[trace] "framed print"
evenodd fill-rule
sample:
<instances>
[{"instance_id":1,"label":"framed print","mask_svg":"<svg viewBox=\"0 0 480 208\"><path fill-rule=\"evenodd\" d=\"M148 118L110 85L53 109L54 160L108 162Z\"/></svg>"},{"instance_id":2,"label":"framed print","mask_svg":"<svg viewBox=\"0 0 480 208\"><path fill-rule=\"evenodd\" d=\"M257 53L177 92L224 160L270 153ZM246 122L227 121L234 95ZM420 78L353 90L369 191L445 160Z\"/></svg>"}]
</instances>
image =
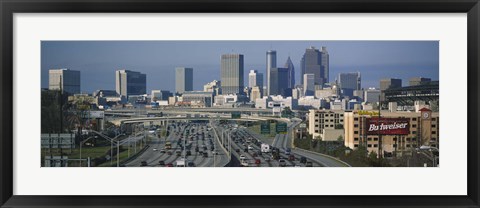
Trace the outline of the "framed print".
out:
<instances>
[{"instance_id":1,"label":"framed print","mask_svg":"<svg viewBox=\"0 0 480 208\"><path fill-rule=\"evenodd\" d=\"M131 207L204 207L219 206L252 207L341 207L384 206L417 207L421 206L478 207L478 115L479 5L477 0L457 1L445 0L400 2L396 1L290 1L270 0L250 2L236 1L75 1L40 1L1 1L2 20L1 47L1 154L0 200L3 207L42 207L63 206L99 207L108 206Z\"/></svg>"}]
</instances>

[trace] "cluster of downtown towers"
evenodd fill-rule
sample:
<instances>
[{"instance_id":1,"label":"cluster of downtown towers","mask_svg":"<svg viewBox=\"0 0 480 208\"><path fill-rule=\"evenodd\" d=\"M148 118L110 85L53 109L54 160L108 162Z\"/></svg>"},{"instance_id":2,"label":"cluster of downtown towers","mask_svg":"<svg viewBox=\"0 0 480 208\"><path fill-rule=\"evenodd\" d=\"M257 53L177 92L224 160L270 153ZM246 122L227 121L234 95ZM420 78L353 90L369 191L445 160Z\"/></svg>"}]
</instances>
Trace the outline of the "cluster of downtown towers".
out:
<instances>
[{"instance_id":1,"label":"cluster of downtown towers","mask_svg":"<svg viewBox=\"0 0 480 208\"><path fill-rule=\"evenodd\" d=\"M244 55L240 54L225 54L221 55L221 65L220 70L221 76L220 89L219 93L224 94L236 94L241 95L247 93L246 89L256 88L263 96L274 95L281 95L285 97L292 95L292 90L296 87L302 88L304 96L309 96L314 95L315 88L319 86L322 87L329 82L329 55L326 47L322 47L318 49L314 47L310 47L306 49L300 62L301 72L301 86L295 86L295 70L292 61L289 56L283 67L277 67L277 53L274 49L266 51L266 86L264 86L263 79L264 74L257 71L259 70L251 70L249 74L248 87L245 89L244 80ZM146 74L128 70L116 70L116 91L119 95L127 97L133 95L141 95L146 94ZM63 90L73 94L80 93L80 72L71 70L50 70L49 87L51 90L53 85L63 85ZM181 67L176 67L175 72L175 92L181 94L187 91L193 91L193 68ZM339 76L339 81L344 83L338 83L341 89L351 89L352 91L360 88L360 73L344 73ZM59 76L51 76L57 71L63 75L63 80L59 81L54 78ZM67 86L71 86L67 90Z\"/></svg>"}]
</instances>

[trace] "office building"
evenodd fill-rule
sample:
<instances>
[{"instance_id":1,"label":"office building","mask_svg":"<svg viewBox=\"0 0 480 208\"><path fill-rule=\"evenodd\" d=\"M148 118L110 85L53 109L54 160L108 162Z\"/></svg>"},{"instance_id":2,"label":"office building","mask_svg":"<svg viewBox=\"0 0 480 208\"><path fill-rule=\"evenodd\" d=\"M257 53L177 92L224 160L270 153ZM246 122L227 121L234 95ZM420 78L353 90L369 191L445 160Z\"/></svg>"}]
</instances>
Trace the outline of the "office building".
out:
<instances>
[{"instance_id":1,"label":"office building","mask_svg":"<svg viewBox=\"0 0 480 208\"><path fill-rule=\"evenodd\" d=\"M325 73L328 68L328 57L328 53L325 48L322 47L322 52L314 47L309 47L311 48L307 48L301 60L301 73L302 83L304 83L303 74L314 74L314 85L318 85L322 86L329 81L326 73ZM325 60L326 63L322 63L322 60ZM323 55L321 54L326 53Z\"/></svg>"},{"instance_id":2,"label":"office building","mask_svg":"<svg viewBox=\"0 0 480 208\"><path fill-rule=\"evenodd\" d=\"M241 54L225 54L221 56L221 76L222 90L222 94L243 94L244 84L244 56Z\"/></svg>"},{"instance_id":3,"label":"office building","mask_svg":"<svg viewBox=\"0 0 480 208\"><path fill-rule=\"evenodd\" d=\"M271 87L271 82L270 84L271 76L271 69L277 67L276 64L277 63L276 58L276 51L274 50L270 50L266 52L266 66L267 80L266 78L267 84L267 90L265 94L268 95L272 94L271 93L270 89Z\"/></svg>"},{"instance_id":4,"label":"office building","mask_svg":"<svg viewBox=\"0 0 480 208\"><path fill-rule=\"evenodd\" d=\"M313 96L315 92L314 76L316 75L312 74L303 74L303 82L304 96Z\"/></svg>"},{"instance_id":5,"label":"office building","mask_svg":"<svg viewBox=\"0 0 480 208\"><path fill-rule=\"evenodd\" d=\"M215 96L221 94L221 81L213 80L213 81L208 83L204 85L203 90L203 91L208 92L213 92L213 96Z\"/></svg>"},{"instance_id":6,"label":"office building","mask_svg":"<svg viewBox=\"0 0 480 208\"><path fill-rule=\"evenodd\" d=\"M330 82L329 79L329 55L327 50L325 46L324 48L322 45L321 50L321 57L322 61L321 64L324 70L324 83L326 83Z\"/></svg>"},{"instance_id":7,"label":"office building","mask_svg":"<svg viewBox=\"0 0 480 208\"><path fill-rule=\"evenodd\" d=\"M182 95L182 100L184 103L188 103L191 105L189 106L204 107L212 107L213 103L213 93L211 92L197 91L185 91Z\"/></svg>"},{"instance_id":8,"label":"office building","mask_svg":"<svg viewBox=\"0 0 480 208\"><path fill-rule=\"evenodd\" d=\"M177 67L176 66L175 72L176 70L175 77L175 89L176 93L183 93L187 91L192 91L193 89L193 68Z\"/></svg>"},{"instance_id":9,"label":"office building","mask_svg":"<svg viewBox=\"0 0 480 208\"><path fill-rule=\"evenodd\" d=\"M291 88L288 88L288 69L286 68L271 68L270 71L270 95L281 95L286 96L288 90L289 91L291 96Z\"/></svg>"},{"instance_id":10,"label":"office building","mask_svg":"<svg viewBox=\"0 0 480 208\"><path fill-rule=\"evenodd\" d=\"M380 90L382 91L381 94L380 101L385 101L385 96L384 91L388 89L391 89L398 88L402 87L402 80L400 79L390 78L386 78L388 79L384 79L380 80Z\"/></svg>"},{"instance_id":11,"label":"office building","mask_svg":"<svg viewBox=\"0 0 480 208\"><path fill-rule=\"evenodd\" d=\"M410 78L409 82L409 86L413 86L424 85L432 81L431 80L430 78L416 77L412 77L414 78Z\"/></svg>"},{"instance_id":12,"label":"office building","mask_svg":"<svg viewBox=\"0 0 480 208\"><path fill-rule=\"evenodd\" d=\"M320 135L322 135L324 130L327 129L332 130L339 129L343 131L344 117L344 110L315 110L311 109L313 110L309 110L308 117L308 133L312 135L314 139L321 139Z\"/></svg>"},{"instance_id":13,"label":"office building","mask_svg":"<svg viewBox=\"0 0 480 208\"><path fill-rule=\"evenodd\" d=\"M375 88L370 88L364 91L364 101L370 103L375 103L379 102L379 98L380 98L381 91Z\"/></svg>"},{"instance_id":14,"label":"office building","mask_svg":"<svg viewBox=\"0 0 480 208\"><path fill-rule=\"evenodd\" d=\"M250 94L250 100L251 102L255 102L255 100L262 97L262 92L260 87L256 86L255 86L253 87L252 88Z\"/></svg>"},{"instance_id":15,"label":"office building","mask_svg":"<svg viewBox=\"0 0 480 208\"><path fill-rule=\"evenodd\" d=\"M295 86L295 71L293 63L290 58L290 56L289 56L286 62L284 67L288 69L288 88L293 89Z\"/></svg>"},{"instance_id":16,"label":"office building","mask_svg":"<svg viewBox=\"0 0 480 208\"><path fill-rule=\"evenodd\" d=\"M161 100L166 101L168 101L168 98L172 96L174 94L169 91L165 90L152 90L151 93L151 101L153 102Z\"/></svg>"},{"instance_id":17,"label":"office building","mask_svg":"<svg viewBox=\"0 0 480 208\"><path fill-rule=\"evenodd\" d=\"M132 71L128 70L117 70L116 73L116 91L119 95L127 97L133 95L141 95L146 94L146 75L139 72Z\"/></svg>"},{"instance_id":18,"label":"office building","mask_svg":"<svg viewBox=\"0 0 480 208\"><path fill-rule=\"evenodd\" d=\"M248 87L251 88L257 86L261 89L263 89L263 74L258 72L257 70L250 70L249 77L249 83Z\"/></svg>"},{"instance_id":19,"label":"office building","mask_svg":"<svg viewBox=\"0 0 480 208\"><path fill-rule=\"evenodd\" d=\"M411 112L399 111L395 112L381 111L381 116L385 123L381 125L389 125L396 122L397 127L403 127L394 133L374 131L370 131L372 124L376 124L376 122L371 122L367 119L378 117L378 111L359 111L345 112L345 120L344 124L345 136L345 146L355 149L361 146L365 146L369 152L381 153L384 157L410 155L419 147L423 145L439 148L439 113L431 111L425 108L417 112ZM381 137L381 143L378 141Z\"/></svg>"},{"instance_id":20,"label":"office building","mask_svg":"<svg viewBox=\"0 0 480 208\"><path fill-rule=\"evenodd\" d=\"M354 72L352 73L340 73L338 76L338 82L342 95L352 97L353 95L353 91L356 90L360 90L361 88L361 77L359 72Z\"/></svg>"},{"instance_id":21,"label":"office building","mask_svg":"<svg viewBox=\"0 0 480 208\"><path fill-rule=\"evenodd\" d=\"M61 90L64 92L71 94L75 94L80 93L81 90L80 85L80 71L78 71L67 69L50 69L49 72L49 90Z\"/></svg>"}]
</instances>

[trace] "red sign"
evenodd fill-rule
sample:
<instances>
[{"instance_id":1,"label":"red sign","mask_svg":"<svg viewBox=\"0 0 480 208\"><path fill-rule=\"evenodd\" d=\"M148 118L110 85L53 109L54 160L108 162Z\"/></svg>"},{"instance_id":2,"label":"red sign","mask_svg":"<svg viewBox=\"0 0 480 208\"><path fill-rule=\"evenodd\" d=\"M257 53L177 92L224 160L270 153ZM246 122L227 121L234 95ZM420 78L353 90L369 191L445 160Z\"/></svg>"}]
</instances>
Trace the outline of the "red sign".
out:
<instances>
[{"instance_id":1,"label":"red sign","mask_svg":"<svg viewBox=\"0 0 480 208\"><path fill-rule=\"evenodd\" d=\"M367 118L367 124L366 128L368 136L369 135L408 135L410 131L409 130L409 119L405 118Z\"/></svg>"}]
</instances>

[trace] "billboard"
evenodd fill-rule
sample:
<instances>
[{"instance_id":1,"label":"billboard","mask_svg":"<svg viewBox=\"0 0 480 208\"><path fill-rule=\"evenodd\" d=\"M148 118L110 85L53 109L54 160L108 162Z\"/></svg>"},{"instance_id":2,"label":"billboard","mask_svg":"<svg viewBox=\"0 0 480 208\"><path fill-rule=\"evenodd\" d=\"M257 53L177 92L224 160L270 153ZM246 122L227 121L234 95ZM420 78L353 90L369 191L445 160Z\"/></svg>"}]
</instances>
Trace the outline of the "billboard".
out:
<instances>
[{"instance_id":1,"label":"billboard","mask_svg":"<svg viewBox=\"0 0 480 208\"><path fill-rule=\"evenodd\" d=\"M407 118L380 118L376 117L378 118L367 118L367 123L366 130L368 135L408 135L410 131L409 130L409 119Z\"/></svg>"}]
</instances>

